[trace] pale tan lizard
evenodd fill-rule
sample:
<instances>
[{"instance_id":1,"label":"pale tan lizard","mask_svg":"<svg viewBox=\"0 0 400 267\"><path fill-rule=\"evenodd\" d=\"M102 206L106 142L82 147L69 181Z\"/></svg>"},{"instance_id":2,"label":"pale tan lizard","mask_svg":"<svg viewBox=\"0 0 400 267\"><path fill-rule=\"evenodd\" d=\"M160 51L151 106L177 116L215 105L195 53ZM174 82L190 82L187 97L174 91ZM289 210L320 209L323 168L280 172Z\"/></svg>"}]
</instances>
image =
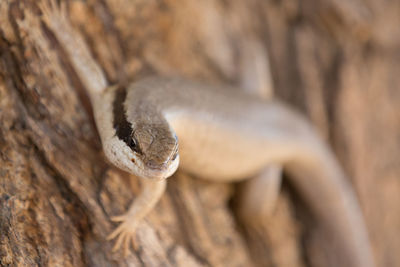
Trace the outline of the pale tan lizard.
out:
<instances>
[{"instance_id":1,"label":"pale tan lizard","mask_svg":"<svg viewBox=\"0 0 400 267\"><path fill-rule=\"evenodd\" d=\"M66 16L65 3L58 7L53 0L41 5L44 20L66 51L74 68L87 90L92 104L96 123L107 158L116 166L143 179L143 192L138 196L125 215L114 217L113 220L122 223L108 238L117 238L115 249L121 248L122 244L127 252L139 221L152 209L164 192L166 179L178 169L208 180L232 182L247 179L259 174L270 164L281 164L289 174L294 184L315 213L338 238L340 245L340 255L348 260L349 266L360 267L374 266L366 229L358 203L346 176L329 148L319 137L313 128L302 115L277 100L264 101L228 87L212 85L186 80L180 78L150 77L132 83L127 88L115 86L109 87L103 72L91 55L87 46L79 34L71 27ZM260 193L255 200L249 191L249 203L261 203L265 200L260 198Z\"/></svg>"}]
</instances>

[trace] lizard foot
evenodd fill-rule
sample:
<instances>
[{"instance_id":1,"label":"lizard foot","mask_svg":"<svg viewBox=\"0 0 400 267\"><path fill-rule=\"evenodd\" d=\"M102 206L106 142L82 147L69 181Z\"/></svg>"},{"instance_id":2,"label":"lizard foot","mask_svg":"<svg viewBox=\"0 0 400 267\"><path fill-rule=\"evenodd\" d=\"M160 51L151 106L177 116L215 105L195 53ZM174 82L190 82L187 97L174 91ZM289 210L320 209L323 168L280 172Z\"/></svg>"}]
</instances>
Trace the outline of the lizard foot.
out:
<instances>
[{"instance_id":1,"label":"lizard foot","mask_svg":"<svg viewBox=\"0 0 400 267\"><path fill-rule=\"evenodd\" d=\"M42 17L46 24L51 27L55 25L59 26L62 22L67 20L67 8L66 3L65 1L61 1L59 5L57 4L56 0L42 0L39 4L39 6L41 10L43 15Z\"/></svg>"},{"instance_id":2,"label":"lizard foot","mask_svg":"<svg viewBox=\"0 0 400 267\"><path fill-rule=\"evenodd\" d=\"M141 221L154 207L160 198L162 194L165 190L166 182L165 180L156 182L149 180L143 179L142 184L142 191L132 203L127 213L123 215L117 216L111 218L112 221L122 223L106 238L109 240L116 238L115 244L112 251L116 251L123 246L124 248L124 252L125 258L129 253L131 244L136 251L138 247L136 243L135 237L135 233L138 226Z\"/></svg>"},{"instance_id":3,"label":"lizard foot","mask_svg":"<svg viewBox=\"0 0 400 267\"><path fill-rule=\"evenodd\" d=\"M135 238L135 235L138 224L137 220L133 219L128 212L127 214L112 217L111 220L115 222L122 222L112 233L108 235L107 240L111 240L116 238L116 241L112 251L115 252L123 246L124 250L124 256L127 257L130 252L130 245L132 244L133 249L136 250L137 246Z\"/></svg>"}]
</instances>

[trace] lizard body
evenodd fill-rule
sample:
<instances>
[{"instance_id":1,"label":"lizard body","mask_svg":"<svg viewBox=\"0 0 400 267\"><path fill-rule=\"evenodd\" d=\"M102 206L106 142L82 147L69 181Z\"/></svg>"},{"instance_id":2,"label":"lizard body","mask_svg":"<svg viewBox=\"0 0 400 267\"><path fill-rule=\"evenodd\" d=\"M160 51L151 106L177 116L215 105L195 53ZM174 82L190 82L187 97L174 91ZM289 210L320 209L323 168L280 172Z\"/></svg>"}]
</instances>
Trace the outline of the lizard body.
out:
<instances>
[{"instance_id":1,"label":"lizard body","mask_svg":"<svg viewBox=\"0 0 400 267\"><path fill-rule=\"evenodd\" d=\"M117 238L115 250L124 245L126 252L139 222L154 206L165 190L165 179L172 175L179 166L182 170L202 178L218 181L236 181L249 178L261 172L270 164L280 164L289 173L293 183L315 213L339 239L341 255L354 267L367 267L374 266L366 229L358 203L346 176L329 148L319 137L314 129L302 115L276 100L262 100L239 91L224 86L212 85L176 78L149 77L133 83L125 88L116 86L109 87L101 69L92 57L84 41L69 23L66 17L65 6L57 7L53 0L41 6L46 24L53 32L66 51L74 68L87 90L91 101L97 126L107 158L116 166L143 179L143 191L135 200L126 214L112 218L121 223L109 238ZM253 199L252 203L263 203L263 199Z\"/></svg>"}]
</instances>

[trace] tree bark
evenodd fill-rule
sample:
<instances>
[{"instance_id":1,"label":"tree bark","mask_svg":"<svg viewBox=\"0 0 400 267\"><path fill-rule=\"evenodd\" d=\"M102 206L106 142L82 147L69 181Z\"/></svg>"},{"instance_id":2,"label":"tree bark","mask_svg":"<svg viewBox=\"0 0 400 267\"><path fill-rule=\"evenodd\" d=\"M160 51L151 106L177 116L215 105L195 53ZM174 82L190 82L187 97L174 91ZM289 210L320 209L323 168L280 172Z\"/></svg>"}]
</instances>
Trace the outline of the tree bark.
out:
<instances>
[{"instance_id":1,"label":"tree bark","mask_svg":"<svg viewBox=\"0 0 400 267\"><path fill-rule=\"evenodd\" d=\"M129 257L110 252L113 244L105 238L116 225L108 218L124 212L140 190L140 182L134 194L129 190L129 179L136 179L108 164L103 154L85 91L61 46L41 20L36 0L0 0L0 266L290 266L332 266L335 260L330 257L329 241L290 185L285 183L273 217L267 221L262 231L256 234L245 231L234 212L235 192L240 185L211 183L195 179L179 172L169 179L167 191L157 206L138 228L137 247ZM238 85L247 61L249 42L256 42L269 57L275 94L307 115L334 150L350 177L364 212L374 250L377 266L400 266L400 215L397 205L400 201L400 116L399 33L400 6L397 1L322 0L290 1L233 0L229 1L161 0L132 1L126 0L102 0L98 1L68 1L69 19L84 38L111 83L124 82L149 73L178 76Z\"/></svg>"}]
</instances>

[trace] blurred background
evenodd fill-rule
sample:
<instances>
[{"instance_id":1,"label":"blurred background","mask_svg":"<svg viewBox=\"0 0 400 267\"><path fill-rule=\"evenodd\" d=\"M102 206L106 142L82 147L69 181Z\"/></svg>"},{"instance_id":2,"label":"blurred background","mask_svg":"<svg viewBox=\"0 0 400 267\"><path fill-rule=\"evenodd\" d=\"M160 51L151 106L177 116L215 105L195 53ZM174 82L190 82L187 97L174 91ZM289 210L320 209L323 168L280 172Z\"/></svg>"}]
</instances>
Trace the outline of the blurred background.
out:
<instances>
[{"instance_id":1,"label":"blurred background","mask_svg":"<svg viewBox=\"0 0 400 267\"><path fill-rule=\"evenodd\" d=\"M292 105L309 118L332 148L350 178L362 206L378 266L385 267L400 266L400 91L399 87L400 43L400 2L393 0L380 1L366 0L201 0L96 0L74 1L67 1L70 23L83 36L93 55L105 72L110 83L131 81L148 74L177 75L192 79L232 85L260 94L254 88L260 87L264 97L276 97ZM229 203L237 186L204 182L179 174L170 179L167 193L140 229L138 236L139 249L126 259L110 252L111 244L104 239L114 226L108 216L123 213L133 196L126 184L129 177L108 165L101 152L100 142L92 122L90 106L80 83L59 43L41 21L37 0L0 0L0 265L23 266L45 265L50 266L275 266L335 266L327 240L289 184L285 183L274 216L266 224L261 237L247 236L237 221ZM28 11L34 16L26 17Z\"/></svg>"}]
</instances>

